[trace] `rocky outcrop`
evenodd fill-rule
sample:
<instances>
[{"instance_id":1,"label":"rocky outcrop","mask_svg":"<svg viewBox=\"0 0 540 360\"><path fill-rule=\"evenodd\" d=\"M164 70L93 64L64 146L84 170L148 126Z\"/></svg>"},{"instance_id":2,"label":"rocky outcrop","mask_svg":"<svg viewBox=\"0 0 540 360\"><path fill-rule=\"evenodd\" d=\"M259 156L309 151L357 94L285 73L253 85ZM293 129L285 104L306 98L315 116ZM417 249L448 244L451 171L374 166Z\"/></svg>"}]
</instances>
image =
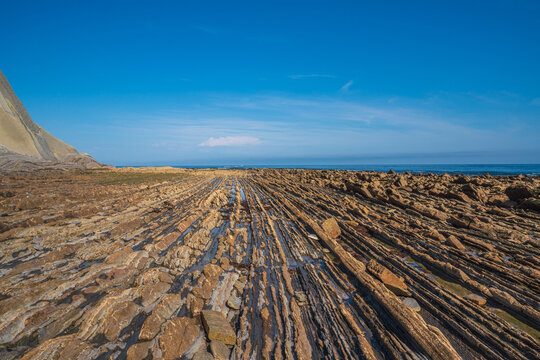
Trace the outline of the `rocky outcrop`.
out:
<instances>
[{"instance_id":1,"label":"rocky outcrop","mask_svg":"<svg viewBox=\"0 0 540 360\"><path fill-rule=\"evenodd\" d=\"M342 358L347 359L539 359L538 334L540 291L538 213L521 205L526 199L538 200L539 177L466 177L364 172L289 170L187 170L162 169L6 174L0 182L0 358L15 359L300 359ZM505 192L508 187L526 185L533 197L510 200ZM133 180L122 185L114 179Z\"/></svg>"},{"instance_id":2,"label":"rocky outcrop","mask_svg":"<svg viewBox=\"0 0 540 360\"><path fill-rule=\"evenodd\" d=\"M30 171L38 169L80 169L99 168L103 166L87 154L81 154L73 147L53 136L34 122L0 70L0 171Z\"/></svg>"}]
</instances>

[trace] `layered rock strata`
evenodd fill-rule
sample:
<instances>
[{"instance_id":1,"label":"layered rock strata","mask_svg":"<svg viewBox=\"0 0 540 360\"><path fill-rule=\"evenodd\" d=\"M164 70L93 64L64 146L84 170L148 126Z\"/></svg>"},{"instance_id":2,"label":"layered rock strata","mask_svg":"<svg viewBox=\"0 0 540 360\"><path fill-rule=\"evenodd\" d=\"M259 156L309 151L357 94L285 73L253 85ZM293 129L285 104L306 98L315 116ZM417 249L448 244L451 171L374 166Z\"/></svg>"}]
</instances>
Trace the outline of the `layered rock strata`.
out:
<instances>
[{"instance_id":1,"label":"layered rock strata","mask_svg":"<svg viewBox=\"0 0 540 360\"><path fill-rule=\"evenodd\" d=\"M212 359L467 359L539 359L540 241L540 213L524 205L537 202L540 178L523 176L506 177L393 174L361 172L299 170L129 170L5 175L0 183L0 359Z\"/></svg>"}]
</instances>

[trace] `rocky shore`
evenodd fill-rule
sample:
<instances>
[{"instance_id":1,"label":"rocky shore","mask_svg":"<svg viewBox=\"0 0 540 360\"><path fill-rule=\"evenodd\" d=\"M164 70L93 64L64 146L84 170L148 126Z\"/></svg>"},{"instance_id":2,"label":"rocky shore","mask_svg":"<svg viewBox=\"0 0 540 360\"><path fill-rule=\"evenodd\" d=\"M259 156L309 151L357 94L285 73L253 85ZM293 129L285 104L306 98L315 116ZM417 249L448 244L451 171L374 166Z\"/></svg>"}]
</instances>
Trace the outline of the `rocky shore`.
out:
<instances>
[{"instance_id":1,"label":"rocky shore","mask_svg":"<svg viewBox=\"0 0 540 360\"><path fill-rule=\"evenodd\" d=\"M4 174L0 179L0 359L437 359L540 359L540 177L513 177L429 175L315 170L255 170L108 169L89 171L52 171Z\"/></svg>"}]
</instances>

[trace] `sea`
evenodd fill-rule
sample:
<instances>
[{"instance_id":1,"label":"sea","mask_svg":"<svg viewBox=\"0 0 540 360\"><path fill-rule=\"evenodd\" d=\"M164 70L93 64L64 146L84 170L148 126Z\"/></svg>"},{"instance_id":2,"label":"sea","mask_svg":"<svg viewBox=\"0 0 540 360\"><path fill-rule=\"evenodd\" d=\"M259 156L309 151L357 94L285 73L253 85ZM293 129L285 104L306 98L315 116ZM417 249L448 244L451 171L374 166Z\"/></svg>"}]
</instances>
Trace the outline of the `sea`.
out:
<instances>
[{"instance_id":1,"label":"sea","mask_svg":"<svg viewBox=\"0 0 540 360\"><path fill-rule=\"evenodd\" d=\"M213 166L209 165L201 166L190 166L174 165L171 167L182 168L203 168L226 169L243 169L256 168L309 169L341 170L356 171L368 171L387 172L391 169L397 173L403 173L407 172L419 174L425 174L429 173L436 174L451 174L480 175L487 174L495 176L502 176L517 175L521 174L531 176L540 176L540 164L395 164L373 165L308 165L296 164L294 165L219 165Z\"/></svg>"}]
</instances>

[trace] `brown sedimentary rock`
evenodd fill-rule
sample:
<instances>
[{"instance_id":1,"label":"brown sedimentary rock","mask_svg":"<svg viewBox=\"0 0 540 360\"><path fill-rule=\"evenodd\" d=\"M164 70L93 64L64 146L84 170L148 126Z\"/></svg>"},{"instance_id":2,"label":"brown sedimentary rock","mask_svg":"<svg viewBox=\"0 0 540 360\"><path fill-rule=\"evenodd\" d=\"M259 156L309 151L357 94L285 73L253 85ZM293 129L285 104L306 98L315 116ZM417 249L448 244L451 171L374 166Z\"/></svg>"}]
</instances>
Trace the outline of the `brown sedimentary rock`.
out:
<instances>
[{"instance_id":1,"label":"brown sedimentary rock","mask_svg":"<svg viewBox=\"0 0 540 360\"><path fill-rule=\"evenodd\" d=\"M119 169L114 171L75 173L6 174L0 183L0 358L42 359L151 358L270 358L274 359L315 358L406 358L527 360L540 358L538 349L540 240L538 212L530 204L538 201L539 178L534 176L495 177L336 171L259 169L243 170ZM207 334L201 311L219 311L220 324ZM209 337L225 337L229 345Z\"/></svg>"},{"instance_id":2,"label":"brown sedimentary rock","mask_svg":"<svg viewBox=\"0 0 540 360\"><path fill-rule=\"evenodd\" d=\"M196 319L183 317L181 318L175 318L166 323L163 333L159 336L159 343L164 359L176 359L182 356L187 349L191 346L197 337L200 331L198 323Z\"/></svg>"},{"instance_id":3,"label":"brown sedimentary rock","mask_svg":"<svg viewBox=\"0 0 540 360\"><path fill-rule=\"evenodd\" d=\"M214 311L210 310L203 310L201 313L201 317L209 340L217 340L229 345L234 345L236 342L236 334L226 319L221 312Z\"/></svg>"},{"instance_id":4,"label":"brown sedimentary rock","mask_svg":"<svg viewBox=\"0 0 540 360\"><path fill-rule=\"evenodd\" d=\"M147 341L148 342L143 342L132 345L128 350L126 355L126 359L129 360L143 360L147 358L151 348L153 344L153 342Z\"/></svg>"},{"instance_id":5,"label":"brown sedimentary rock","mask_svg":"<svg viewBox=\"0 0 540 360\"><path fill-rule=\"evenodd\" d=\"M395 294L399 296L410 296L410 292L407 290L407 286L403 280L395 275L383 266L379 264L374 260L370 260L367 266L368 271L374 276L380 280L387 288Z\"/></svg>"},{"instance_id":6,"label":"brown sedimentary rock","mask_svg":"<svg viewBox=\"0 0 540 360\"><path fill-rule=\"evenodd\" d=\"M464 250L465 248L461 242L455 236L451 235L449 235L446 240L447 244L460 250Z\"/></svg>"},{"instance_id":7,"label":"brown sedimentary rock","mask_svg":"<svg viewBox=\"0 0 540 360\"><path fill-rule=\"evenodd\" d=\"M341 233L341 231L337 222L335 218L329 218L323 222L321 226L328 236L333 239L337 238Z\"/></svg>"}]
</instances>

